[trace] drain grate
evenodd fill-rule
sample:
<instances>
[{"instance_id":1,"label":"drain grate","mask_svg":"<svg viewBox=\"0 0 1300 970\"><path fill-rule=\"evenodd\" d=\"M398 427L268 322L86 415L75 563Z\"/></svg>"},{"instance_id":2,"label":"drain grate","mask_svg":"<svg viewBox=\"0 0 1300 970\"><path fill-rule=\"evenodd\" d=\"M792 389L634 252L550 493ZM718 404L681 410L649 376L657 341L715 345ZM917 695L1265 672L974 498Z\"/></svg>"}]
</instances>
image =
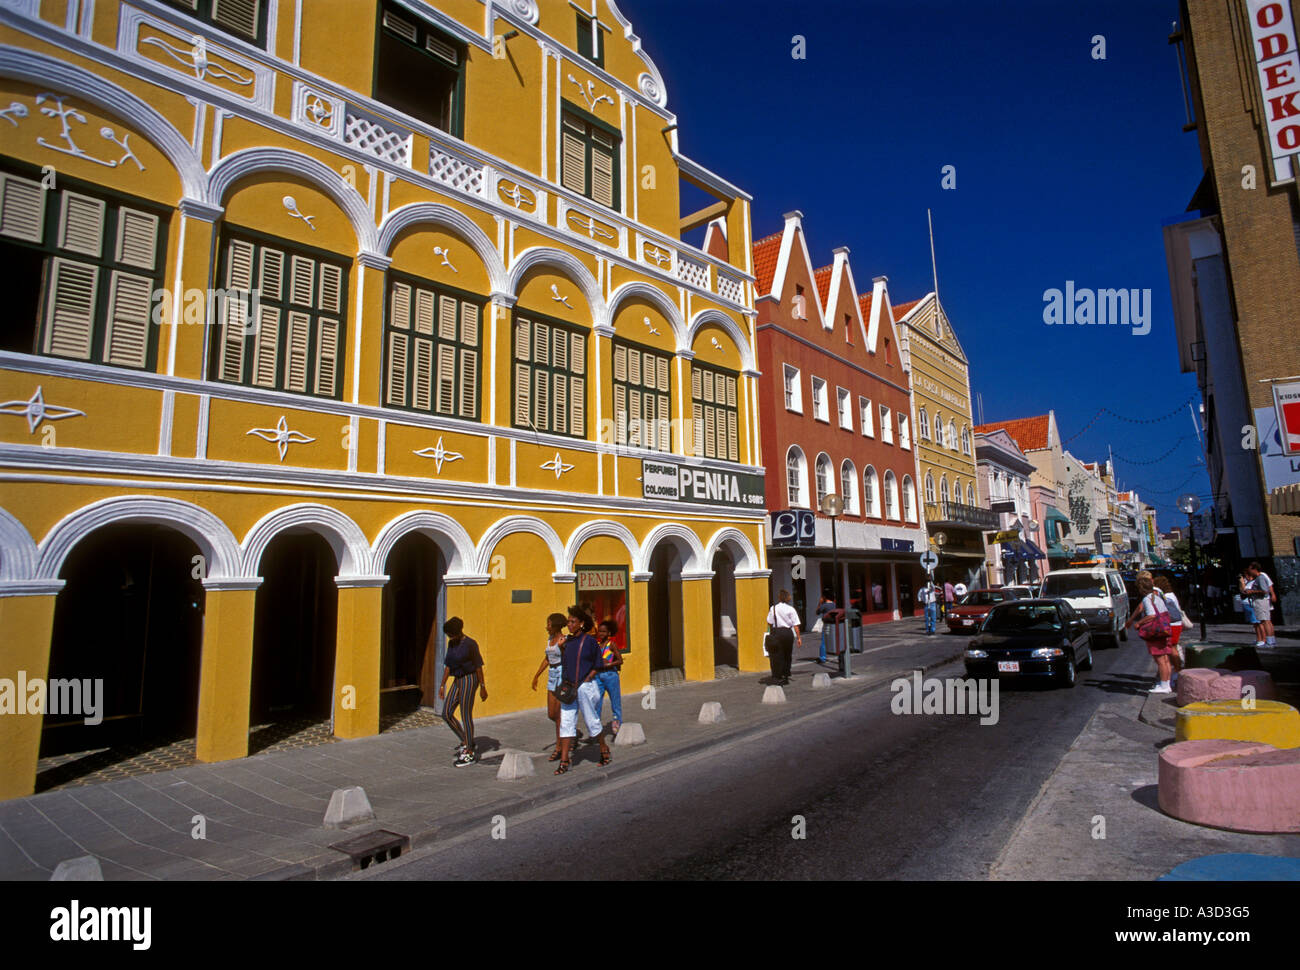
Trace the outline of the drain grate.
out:
<instances>
[{"instance_id":1,"label":"drain grate","mask_svg":"<svg viewBox=\"0 0 1300 970\"><path fill-rule=\"evenodd\" d=\"M398 858L405 849L409 848L409 837L385 830L375 830L345 841L333 844L329 847L348 855L352 860L354 871L367 869L371 864L378 864Z\"/></svg>"}]
</instances>

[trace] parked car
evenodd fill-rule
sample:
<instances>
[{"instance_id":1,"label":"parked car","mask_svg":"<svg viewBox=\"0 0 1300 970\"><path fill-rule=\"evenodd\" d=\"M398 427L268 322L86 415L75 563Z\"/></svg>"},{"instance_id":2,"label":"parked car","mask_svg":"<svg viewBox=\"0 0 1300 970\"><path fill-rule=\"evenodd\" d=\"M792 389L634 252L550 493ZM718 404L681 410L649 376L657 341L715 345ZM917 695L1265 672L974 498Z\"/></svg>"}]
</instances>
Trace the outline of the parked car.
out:
<instances>
[{"instance_id":1,"label":"parked car","mask_svg":"<svg viewBox=\"0 0 1300 970\"><path fill-rule=\"evenodd\" d=\"M1037 595L1037 590L1034 586L1010 584L999 587L995 587L1007 591L1015 591L1017 598L1035 598Z\"/></svg>"},{"instance_id":2,"label":"parked car","mask_svg":"<svg viewBox=\"0 0 1300 970\"><path fill-rule=\"evenodd\" d=\"M1124 625L1129 612L1129 598L1119 571L1098 566L1054 571L1045 576L1038 594L1043 598L1057 598L1066 600L1087 623L1095 638L1116 646L1120 640L1127 640L1128 636Z\"/></svg>"},{"instance_id":3,"label":"parked car","mask_svg":"<svg viewBox=\"0 0 1300 970\"><path fill-rule=\"evenodd\" d=\"M952 632L972 632L978 630L991 609L998 604L1012 599L1027 598L1032 595L1027 588L1021 594L1015 586L1010 588L983 588L971 590L955 603L948 613L946 622Z\"/></svg>"},{"instance_id":4,"label":"parked car","mask_svg":"<svg viewBox=\"0 0 1300 970\"><path fill-rule=\"evenodd\" d=\"M991 610L979 634L969 642L965 655L965 665L968 676L1007 678L1053 678L1072 688L1077 680L1077 671L1092 669L1092 635L1089 625L1067 601L1060 599L1019 599L999 604Z\"/></svg>"}]
</instances>

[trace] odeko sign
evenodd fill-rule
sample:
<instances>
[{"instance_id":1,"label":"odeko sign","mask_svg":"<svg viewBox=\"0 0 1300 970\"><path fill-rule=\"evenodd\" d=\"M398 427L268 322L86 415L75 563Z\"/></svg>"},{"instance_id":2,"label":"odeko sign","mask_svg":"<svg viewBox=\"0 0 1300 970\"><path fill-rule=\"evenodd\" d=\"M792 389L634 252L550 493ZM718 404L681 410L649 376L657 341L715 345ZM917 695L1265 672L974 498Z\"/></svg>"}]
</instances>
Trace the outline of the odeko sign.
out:
<instances>
[{"instance_id":1,"label":"odeko sign","mask_svg":"<svg viewBox=\"0 0 1300 970\"><path fill-rule=\"evenodd\" d=\"M1274 396L1282 453L1288 456L1300 456L1300 382L1280 382L1273 385Z\"/></svg>"},{"instance_id":2,"label":"odeko sign","mask_svg":"<svg viewBox=\"0 0 1300 970\"><path fill-rule=\"evenodd\" d=\"M647 499L671 500L702 504L724 505L754 508L761 508L765 505L764 476L747 473L722 471L642 460L643 497Z\"/></svg>"},{"instance_id":3,"label":"odeko sign","mask_svg":"<svg viewBox=\"0 0 1300 970\"><path fill-rule=\"evenodd\" d=\"M1293 157L1300 149L1300 60L1289 0L1247 0L1252 38L1253 53L1265 109L1265 120L1276 181L1288 181L1300 174L1293 169Z\"/></svg>"}]
</instances>

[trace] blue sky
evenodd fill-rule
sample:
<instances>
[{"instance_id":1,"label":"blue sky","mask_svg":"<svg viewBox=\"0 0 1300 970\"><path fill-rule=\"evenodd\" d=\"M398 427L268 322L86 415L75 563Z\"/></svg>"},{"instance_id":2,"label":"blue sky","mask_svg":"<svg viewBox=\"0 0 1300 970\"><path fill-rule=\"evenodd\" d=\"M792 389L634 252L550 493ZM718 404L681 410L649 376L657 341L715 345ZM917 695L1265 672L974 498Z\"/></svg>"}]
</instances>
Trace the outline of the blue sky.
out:
<instances>
[{"instance_id":1,"label":"blue sky","mask_svg":"<svg viewBox=\"0 0 1300 970\"><path fill-rule=\"evenodd\" d=\"M620 6L663 75L684 153L753 194L755 238L780 230L782 212L801 210L817 267L831 262L831 249L847 244L860 288L886 274L894 302L914 300L932 288L926 208L933 210L939 292L970 361L972 391L981 395L986 422L1055 410L1067 447L1084 461L1102 458L1113 447L1119 482L1159 509L1162 530L1186 520L1172 504L1180 492L1193 491L1208 505L1209 489L1186 400L1199 404L1194 375L1179 373L1160 220L1183 212L1202 175L1195 134L1182 132L1185 117L1175 49L1166 42L1179 9L1176 0L949 2L906 0L808 3L724 0L620 0ZM1151 290L1151 333L1139 337L1126 327L1051 327L1043 323L1044 292L1071 280L1079 287ZM1102 406L1129 419L1161 417L1183 404L1171 419L1143 425L1104 414L1083 431ZM956 166L956 190L941 189L941 168ZM794 35L806 38L806 60L791 57ZM1094 35L1105 37L1105 60L1092 58Z\"/></svg>"}]
</instances>

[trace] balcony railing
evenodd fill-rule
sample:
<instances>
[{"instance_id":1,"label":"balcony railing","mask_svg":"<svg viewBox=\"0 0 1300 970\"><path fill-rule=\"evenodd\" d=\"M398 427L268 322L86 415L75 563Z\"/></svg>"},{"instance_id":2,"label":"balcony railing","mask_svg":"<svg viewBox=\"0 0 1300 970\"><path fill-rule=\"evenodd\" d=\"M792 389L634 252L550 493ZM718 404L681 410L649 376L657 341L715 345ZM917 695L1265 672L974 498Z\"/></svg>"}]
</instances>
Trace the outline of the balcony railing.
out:
<instances>
[{"instance_id":1,"label":"balcony railing","mask_svg":"<svg viewBox=\"0 0 1300 970\"><path fill-rule=\"evenodd\" d=\"M926 520L928 525L960 526L984 529L997 529L999 522L999 515L988 509L957 502L940 500L938 503L926 503Z\"/></svg>"}]
</instances>

